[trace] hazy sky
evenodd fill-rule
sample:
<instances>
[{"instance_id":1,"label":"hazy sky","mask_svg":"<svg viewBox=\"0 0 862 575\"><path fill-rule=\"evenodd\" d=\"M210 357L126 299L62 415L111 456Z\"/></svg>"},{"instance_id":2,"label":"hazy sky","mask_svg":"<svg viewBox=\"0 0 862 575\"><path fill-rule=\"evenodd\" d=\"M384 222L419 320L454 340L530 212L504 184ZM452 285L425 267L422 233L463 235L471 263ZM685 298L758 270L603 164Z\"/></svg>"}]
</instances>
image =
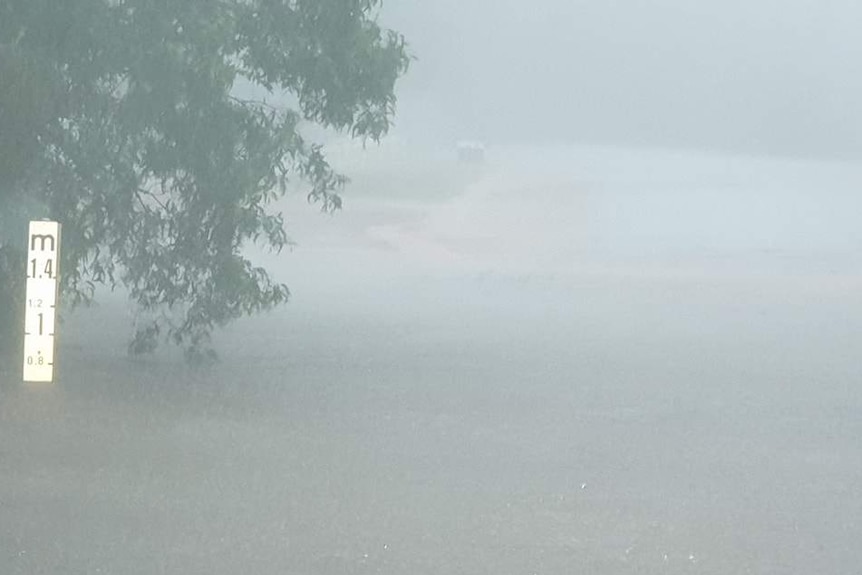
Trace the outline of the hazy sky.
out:
<instances>
[{"instance_id":1,"label":"hazy sky","mask_svg":"<svg viewBox=\"0 0 862 575\"><path fill-rule=\"evenodd\" d=\"M406 33L418 60L402 86L401 127L424 132L432 126L442 138L478 138L494 141L574 141L729 148L762 152L855 155L862 150L862 35L862 4L849 0L540 0L528 2L509 0L387 0L382 20Z\"/></svg>"}]
</instances>

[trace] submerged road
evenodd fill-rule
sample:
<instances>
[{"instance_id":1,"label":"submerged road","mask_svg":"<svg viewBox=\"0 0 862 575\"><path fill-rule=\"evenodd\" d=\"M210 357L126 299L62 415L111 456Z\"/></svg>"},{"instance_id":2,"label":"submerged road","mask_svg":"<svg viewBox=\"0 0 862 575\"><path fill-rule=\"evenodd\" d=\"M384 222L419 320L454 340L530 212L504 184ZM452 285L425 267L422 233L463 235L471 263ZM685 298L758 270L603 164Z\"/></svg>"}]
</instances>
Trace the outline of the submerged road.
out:
<instances>
[{"instance_id":1,"label":"submerged road","mask_svg":"<svg viewBox=\"0 0 862 575\"><path fill-rule=\"evenodd\" d=\"M862 171L851 166L660 153L571 148L543 152L503 151L458 195L359 195L335 218L317 216L297 202L287 203L298 248L293 253L261 257L295 293L291 304L271 315L242 321L216 336L221 362L203 369L186 368L173 352L131 361L123 353L131 317L123 301L107 295L100 306L76 314L62 327L61 380L54 386L21 386L9 365L0 374L0 573L64 573L512 574L855 573L862 562L862 397L859 354L862 344L862 243L853 219L860 212Z\"/></svg>"}]
</instances>

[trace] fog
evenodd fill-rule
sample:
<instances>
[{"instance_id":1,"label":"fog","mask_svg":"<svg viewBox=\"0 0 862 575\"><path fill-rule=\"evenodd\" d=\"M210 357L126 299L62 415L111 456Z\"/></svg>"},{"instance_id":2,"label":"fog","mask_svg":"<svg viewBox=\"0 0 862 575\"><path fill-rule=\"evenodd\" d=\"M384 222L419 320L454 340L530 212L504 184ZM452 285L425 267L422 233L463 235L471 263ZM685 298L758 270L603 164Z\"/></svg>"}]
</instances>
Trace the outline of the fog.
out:
<instances>
[{"instance_id":1,"label":"fog","mask_svg":"<svg viewBox=\"0 0 862 575\"><path fill-rule=\"evenodd\" d=\"M401 92L398 124L389 141L365 148L333 138L328 147L333 164L351 176L343 212L327 216L294 192L279 203L297 247L281 254L247 252L292 287L291 303L273 313L236 322L215 336L220 362L200 369L185 365L176 349L130 360L124 342L135 313L120 293L100 293L98 306L70 314L59 333L58 382L52 386L20 386L15 366L0 366L0 573L209 573L386 574L855 573L862 562L862 397L858 356L862 343L862 233L858 224L862 164L853 161L859 117L858 43L852 29L862 9L848 2L556 2L388 2L380 17L408 34L418 59ZM458 162L457 140L485 141L484 162Z\"/></svg>"},{"instance_id":2,"label":"fog","mask_svg":"<svg viewBox=\"0 0 862 575\"><path fill-rule=\"evenodd\" d=\"M568 141L728 149L762 153L857 157L860 150L862 83L858 65L862 48L857 32L862 10L856 2L833 0L818 2L805 0L697 2L670 0L616 2L544 0L532 3L446 0L439 2L393 2L387 5L388 19L408 33L418 59L404 86L401 126L425 131L429 118L450 137L469 133L491 141Z\"/></svg>"}]
</instances>

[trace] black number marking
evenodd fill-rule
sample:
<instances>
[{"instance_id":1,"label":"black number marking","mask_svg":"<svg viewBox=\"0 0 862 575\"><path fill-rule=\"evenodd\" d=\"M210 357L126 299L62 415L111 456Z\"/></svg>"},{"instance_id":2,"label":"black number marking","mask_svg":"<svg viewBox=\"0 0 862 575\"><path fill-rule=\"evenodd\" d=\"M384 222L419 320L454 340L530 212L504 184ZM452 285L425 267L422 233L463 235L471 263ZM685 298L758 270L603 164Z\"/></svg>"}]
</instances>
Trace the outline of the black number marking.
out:
<instances>
[{"instance_id":1,"label":"black number marking","mask_svg":"<svg viewBox=\"0 0 862 575\"><path fill-rule=\"evenodd\" d=\"M41 279L44 277L54 279L53 259L46 260L43 270L43 274L37 274L37 258L30 259L29 273L27 277L33 279Z\"/></svg>"}]
</instances>

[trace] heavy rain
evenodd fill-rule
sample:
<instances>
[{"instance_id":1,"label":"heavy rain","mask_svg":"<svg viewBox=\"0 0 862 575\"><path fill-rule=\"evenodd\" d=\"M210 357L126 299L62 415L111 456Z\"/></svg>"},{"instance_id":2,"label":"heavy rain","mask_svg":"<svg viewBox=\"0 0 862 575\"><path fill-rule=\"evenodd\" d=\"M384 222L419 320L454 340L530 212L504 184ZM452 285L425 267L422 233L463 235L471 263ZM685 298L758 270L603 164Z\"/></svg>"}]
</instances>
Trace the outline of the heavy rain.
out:
<instances>
[{"instance_id":1,"label":"heavy rain","mask_svg":"<svg viewBox=\"0 0 862 575\"><path fill-rule=\"evenodd\" d=\"M60 298L54 383L22 383L20 353L0 363L0 573L343 574L599 574L856 573L862 563L862 403L859 356L862 343L862 144L861 8L852 2L654 0L639 2L441 0L384 3L374 17L405 35L413 62L398 83L394 125L379 144L310 125L307 137L321 141L333 167L348 177L341 210L324 214L295 181L270 209L281 211L291 244L279 252L246 242L241 253L291 289L288 303L227 324L213 333L214 361L190 364L176 346L162 345L153 355L128 355L129 333L154 314L130 301L128 286L97 285L94 305L72 309Z\"/></svg>"}]
</instances>

